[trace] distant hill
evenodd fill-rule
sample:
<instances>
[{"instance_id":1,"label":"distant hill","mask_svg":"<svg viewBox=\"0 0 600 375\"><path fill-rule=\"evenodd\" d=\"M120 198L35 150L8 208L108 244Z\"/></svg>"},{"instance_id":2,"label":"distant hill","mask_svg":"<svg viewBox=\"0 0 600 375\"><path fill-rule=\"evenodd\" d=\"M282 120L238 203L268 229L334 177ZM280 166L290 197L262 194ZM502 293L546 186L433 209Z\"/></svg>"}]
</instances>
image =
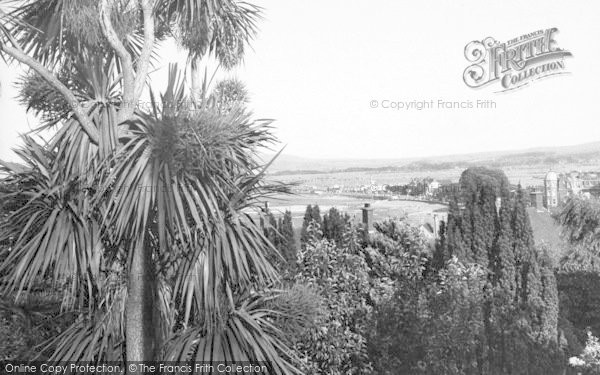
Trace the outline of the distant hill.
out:
<instances>
[{"instance_id":1,"label":"distant hill","mask_svg":"<svg viewBox=\"0 0 600 375\"><path fill-rule=\"evenodd\" d=\"M543 147L520 150L494 151L488 152L428 157L424 158L378 159L317 159L281 154L268 169L271 174L320 173L354 171L395 171L442 170L454 168L462 168L474 165L485 165L491 167L497 167L549 165L588 163L600 163L600 141L578 145L555 147ZM260 156L265 161L271 159L275 154L264 154Z\"/></svg>"}]
</instances>

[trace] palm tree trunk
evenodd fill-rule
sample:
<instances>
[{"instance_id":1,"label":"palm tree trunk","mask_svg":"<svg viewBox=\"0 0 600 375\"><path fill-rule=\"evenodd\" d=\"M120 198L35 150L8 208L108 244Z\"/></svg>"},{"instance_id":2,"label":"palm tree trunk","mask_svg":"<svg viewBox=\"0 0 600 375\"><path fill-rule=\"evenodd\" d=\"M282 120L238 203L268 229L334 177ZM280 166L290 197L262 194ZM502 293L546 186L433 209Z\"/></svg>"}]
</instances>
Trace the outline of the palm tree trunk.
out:
<instances>
[{"instance_id":1,"label":"palm tree trunk","mask_svg":"<svg viewBox=\"0 0 600 375\"><path fill-rule=\"evenodd\" d=\"M156 292L156 279L154 273L152 261L152 253L147 239L138 242L132 255L128 278L128 293L126 319L126 351L127 361L150 361L155 359L156 341L156 328L153 323L154 319L154 304Z\"/></svg>"}]
</instances>

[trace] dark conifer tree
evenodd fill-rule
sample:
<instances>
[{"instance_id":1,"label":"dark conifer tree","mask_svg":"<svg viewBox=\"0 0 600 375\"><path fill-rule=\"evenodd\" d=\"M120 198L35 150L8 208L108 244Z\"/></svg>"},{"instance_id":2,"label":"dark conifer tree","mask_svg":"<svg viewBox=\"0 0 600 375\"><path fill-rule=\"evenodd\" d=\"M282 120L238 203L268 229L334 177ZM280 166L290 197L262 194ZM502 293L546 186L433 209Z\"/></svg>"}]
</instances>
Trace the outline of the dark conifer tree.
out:
<instances>
[{"instance_id":1,"label":"dark conifer tree","mask_svg":"<svg viewBox=\"0 0 600 375\"><path fill-rule=\"evenodd\" d=\"M545 252L539 256L544 259L540 263L541 295L541 299L543 303L540 322L540 334L541 338L550 341L556 340L558 332L559 300L556 277L548 255Z\"/></svg>"},{"instance_id":2,"label":"dark conifer tree","mask_svg":"<svg viewBox=\"0 0 600 375\"><path fill-rule=\"evenodd\" d=\"M280 224L279 229L280 233L282 237L282 246L281 248L282 254L288 263L289 264L295 263L297 251L296 247L294 231L291 211L286 210Z\"/></svg>"},{"instance_id":3,"label":"dark conifer tree","mask_svg":"<svg viewBox=\"0 0 600 375\"><path fill-rule=\"evenodd\" d=\"M306 208L303 220L300 238L301 242L303 246L306 242L308 238L308 228L312 220L313 216L313 209L312 205L308 204Z\"/></svg>"},{"instance_id":4,"label":"dark conifer tree","mask_svg":"<svg viewBox=\"0 0 600 375\"><path fill-rule=\"evenodd\" d=\"M347 226L349 225L350 217L346 214L341 212L334 207L332 207L323 217L323 236L328 239L336 242L336 244L340 245L344 242L345 233L348 229Z\"/></svg>"},{"instance_id":5,"label":"dark conifer tree","mask_svg":"<svg viewBox=\"0 0 600 375\"><path fill-rule=\"evenodd\" d=\"M471 247L469 253L469 259L471 262L479 264L483 266L488 266L489 262L488 258L488 254L490 250L489 243L495 232L489 232L486 223L488 221L493 220L493 218L489 216L489 212L484 211L485 206L480 206L475 203L470 208L471 216L470 229L469 231L472 237L471 242Z\"/></svg>"},{"instance_id":6,"label":"dark conifer tree","mask_svg":"<svg viewBox=\"0 0 600 375\"><path fill-rule=\"evenodd\" d=\"M511 207L508 203L500 208L500 215L498 225L498 231L492 253L493 263L494 285L500 287L508 302L515 303L517 299L516 276L516 271L515 258L513 248L513 234L511 226Z\"/></svg>"},{"instance_id":7,"label":"dark conifer tree","mask_svg":"<svg viewBox=\"0 0 600 375\"><path fill-rule=\"evenodd\" d=\"M512 222L513 240L513 250L515 258L515 262L517 271L516 276L516 284L519 303L525 305L527 302L529 292L528 289L529 278L528 277L529 269L532 268L532 272L536 272L534 257L535 250L531 225L527 214L525 204L523 198L523 191L519 188L516 195Z\"/></svg>"},{"instance_id":8,"label":"dark conifer tree","mask_svg":"<svg viewBox=\"0 0 600 375\"><path fill-rule=\"evenodd\" d=\"M474 168L464 171L460 179L461 193L461 202L466 208L458 214L459 220L453 220L459 223L460 231L465 252L462 260L477 263L485 267L489 267L490 263L489 257L496 237L496 229L498 217L497 204L508 200L508 181L505 175L501 172L484 168ZM455 238L449 239L457 234L449 217L449 226L448 230L449 242L455 242ZM449 216L456 216L456 207L451 206Z\"/></svg>"},{"instance_id":9,"label":"dark conifer tree","mask_svg":"<svg viewBox=\"0 0 600 375\"><path fill-rule=\"evenodd\" d=\"M443 268L446 263L450 258L447 249L447 242L446 235L447 225L445 221L441 221L439 228L439 238L436 242L432 258L432 265L434 272L436 272Z\"/></svg>"},{"instance_id":10,"label":"dark conifer tree","mask_svg":"<svg viewBox=\"0 0 600 375\"><path fill-rule=\"evenodd\" d=\"M318 225L320 229L319 232L322 232L323 223L322 218L320 214L320 209L318 205L311 205L309 204L306 209L304 217L303 222L300 239L301 239L301 245L304 245L308 239L308 235L307 234L308 230L308 226L312 223Z\"/></svg>"},{"instance_id":11,"label":"dark conifer tree","mask_svg":"<svg viewBox=\"0 0 600 375\"><path fill-rule=\"evenodd\" d=\"M313 220L322 228L323 223L322 218L320 213L320 209L318 205L316 204L312 207L311 216L312 220Z\"/></svg>"},{"instance_id":12,"label":"dark conifer tree","mask_svg":"<svg viewBox=\"0 0 600 375\"><path fill-rule=\"evenodd\" d=\"M490 257L491 280L493 293L490 306L490 322L495 322L489 325L490 330L489 334L492 338L492 352L494 362L492 366L503 373L513 373L514 349L510 346L515 342L514 319L519 314L515 307L517 302L516 291L515 262L512 243L513 243L511 224L512 205L506 202L500 207L497 233Z\"/></svg>"},{"instance_id":13,"label":"dark conifer tree","mask_svg":"<svg viewBox=\"0 0 600 375\"><path fill-rule=\"evenodd\" d=\"M268 220L268 237L272 244L278 249L280 248L281 238L280 234L279 233L277 225L277 221L274 216L272 212L269 212L267 216Z\"/></svg>"},{"instance_id":14,"label":"dark conifer tree","mask_svg":"<svg viewBox=\"0 0 600 375\"><path fill-rule=\"evenodd\" d=\"M462 216L457 198L455 197L450 201L449 210L446 228L446 235L441 250L446 253L441 257L446 260L448 260L454 256L463 261L466 257L466 244L463 239L462 232L463 228L462 223Z\"/></svg>"},{"instance_id":15,"label":"dark conifer tree","mask_svg":"<svg viewBox=\"0 0 600 375\"><path fill-rule=\"evenodd\" d=\"M508 181L502 172L478 168L465 171L461 177L461 199L465 209L459 212L455 203L450 204L445 252L447 256L454 254L463 262L476 263L488 267L489 273L483 323L487 337L488 349L487 360L492 373L505 374L523 370L526 374L535 360L536 352L542 346L555 344L558 314L558 302L555 277L548 261L542 261L544 255L539 253L535 246L523 191L519 187L514 198L510 199Z\"/></svg>"},{"instance_id":16,"label":"dark conifer tree","mask_svg":"<svg viewBox=\"0 0 600 375\"><path fill-rule=\"evenodd\" d=\"M259 222L263 232L265 236L278 252L272 251L267 254L267 257L272 264L276 265L282 263L281 254L281 236L278 229L277 222L272 212L267 208L260 217Z\"/></svg>"}]
</instances>

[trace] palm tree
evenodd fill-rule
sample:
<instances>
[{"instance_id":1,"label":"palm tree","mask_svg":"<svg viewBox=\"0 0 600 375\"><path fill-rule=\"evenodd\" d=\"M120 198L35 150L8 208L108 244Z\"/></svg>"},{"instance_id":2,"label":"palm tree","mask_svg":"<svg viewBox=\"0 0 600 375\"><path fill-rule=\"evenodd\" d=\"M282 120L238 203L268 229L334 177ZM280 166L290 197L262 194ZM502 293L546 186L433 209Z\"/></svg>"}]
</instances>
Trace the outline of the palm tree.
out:
<instances>
[{"instance_id":1,"label":"palm tree","mask_svg":"<svg viewBox=\"0 0 600 375\"><path fill-rule=\"evenodd\" d=\"M222 108L222 89L210 98L206 81L198 91L198 58L212 52L226 69L241 59L245 45L254 34L259 8L230 0L122 0L43 0L3 2L14 7L1 12L1 49L4 58L26 64L31 70L21 81L21 100L32 110L42 115L42 128L55 127L57 132L47 144L26 136L19 154L28 167L25 171L4 166L12 192L2 196L2 201L21 201L0 224L0 241L11 242L1 258L0 275L4 275L3 294L14 293L17 299L43 276L63 286L63 309L78 312L71 326L42 350L55 360L146 360L158 358L237 361L268 361L272 373L296 373L294 353L287 347L278 323L294 317L275 310L277 274L266 257L273 248L249 212L265 196L282 188L264 184L264 167L256 162L255 151L274 141L268 120L253 120L241 104ZM153 95L149 112L135 107L144 89L157 41L174 36L189 52L192 68L192 111L177 66L171 67L168 87L158 99Z\"/></svg>"}]
</instances>

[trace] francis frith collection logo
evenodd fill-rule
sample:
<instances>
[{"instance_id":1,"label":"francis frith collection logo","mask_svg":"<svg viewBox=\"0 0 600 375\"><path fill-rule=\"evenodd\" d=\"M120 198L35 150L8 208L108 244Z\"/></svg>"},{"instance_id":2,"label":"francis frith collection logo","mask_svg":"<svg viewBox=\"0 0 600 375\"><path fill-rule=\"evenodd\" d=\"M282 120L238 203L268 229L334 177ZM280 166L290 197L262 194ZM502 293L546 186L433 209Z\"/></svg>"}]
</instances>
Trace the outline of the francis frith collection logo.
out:
<instances>
[{"instance_id":1,"label":"francis frith collection logo","mask_svg":"<svg viewBox=\"0 0 600 375\"><path fill-rule=\"evenodd\" d=\"M571 52L559 47L555 39L558 29L553 28L538 30L512 39L506 42L500 42L491 37L486 38L480 41L473 41L466 45L464 52L466 59L472 64L465 69L463 76L465 84L472 88L478 88L492 84L497 84L501 87L497 92L507 91L522 87L542 78L568 73L565 67L565 58L572 56Z\"/></svg>"}]
</instances>

